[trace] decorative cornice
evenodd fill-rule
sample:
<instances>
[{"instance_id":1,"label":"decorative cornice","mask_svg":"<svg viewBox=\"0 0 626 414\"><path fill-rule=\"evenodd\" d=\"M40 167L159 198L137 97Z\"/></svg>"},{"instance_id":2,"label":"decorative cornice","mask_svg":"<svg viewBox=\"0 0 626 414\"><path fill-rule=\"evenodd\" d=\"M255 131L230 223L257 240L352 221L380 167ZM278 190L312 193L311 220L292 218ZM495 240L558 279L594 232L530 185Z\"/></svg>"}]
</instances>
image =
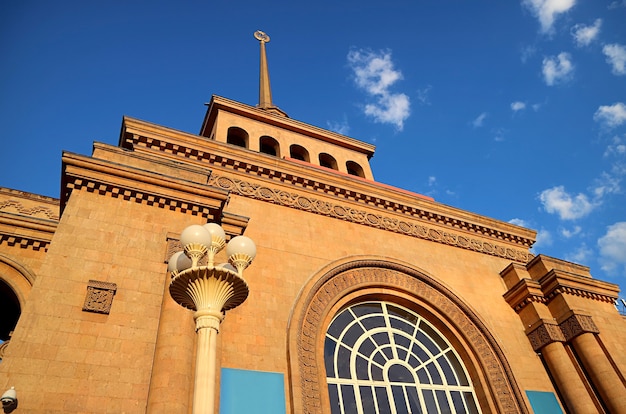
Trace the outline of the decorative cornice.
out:
<instances>
[{"instance_id":1,"label":"decorative cornice","mask_svg":"<svg viewBox=\"0 0 626 414\"><path fill-rule=\"evenodd\" d=\"M558 294L565 295L571 295L593 300L610 303L614 303L618 297L619 288L615 285L595 279L553 269L544 276L539 281L545 296L548 302L555 298Z\"/></svg>"},{"instance_id":2,"label":"decorative cornice","mask_svg":"<svg viewBox=\"0 0 626 414\"><path fill-rule=\"evenodd\" d=\"M66 204L72 191L81 190L115 198L122 198L128 201L210 218L218 216L228 196L227 192L203 184L183 180L168 176L134 168L125 165L115 164L105 160L91 158L68 153L63 154L63 174L64 190L62 202L62 207Z\"/></svg>"},{"instance_id":3,"label":"decorative cornice","mask_svg":"<svg viewBox=\"0 0 626 414\"><path fill-rule=\"evenodd\" d=\"M155 152L211 164L216 167L286 184L312 191L400 214L421 220L433 222L445 226L516 245L528 249L534 242L531 236L527 237L471 221L464 218L455 217L427 209L424 203L431 204L421 199L420 203L410 204L403 201L394 200L352 188L348 188L289 172L281 171L270 167L252 163L242 159L236 159L226 154L219 154L215 147L222 143L204 142L202 148L196 137L182 134L178 139L164 135L166 129L159 134L153 133L149 136L136 133L126 133L120 140L120 146L129 149L144 148ZM369 186L382 194L389 190L374 181L366 185L359 182L359 186ZM524 264L534 256L527 252L523 252ZM283 196L291 197L291 194L282 190L275 190ZM406 193L401 196L407 198ZM510 258L506 253L504 257Z\"/></svg>"},{"instance_id":4,"label":"decorative cornice","mask_svg":"<svg viewBox=\"0 0 626 414\"><path fill-rule=\"evenodd\" d=\"M507 413L523 413L527 412L517 385L506 358L487 328L475 314L458 297L437 281L403 265L376 260L350 262L332 269L318 280L303 300L305 305L298 318L297 349L301 383L303 407L296 407L297 412L310 413L321 413L320 396L326 389L319 381L319 370L323 370L324 363L318 359L319 355L318 349L319 335L324 335L322 324L325 312L341 298L356 290L371 286L377 286L391 291L407 292L418 300L430 304L440 312L461 331L481 361L493 397L498 407L498 412Z\"/></svg>"},{"instance_id":5,"label":"decorative cornice","mask_svg":"<svg viewBox=\"0 0 626 414\"><path fill-rule=\"evenodd\" d=\"M529 252L504 246L463 235L449 232L410 221L400 220L394 217L370 213L364 210L358 210L346 205L336 204L310 197L306 197L300 194L281 190L229 177L212 174L209 180L209 184L239 195L292 208L343 220L414 237L508 259L514 261L525 263L534 256Z\"/></svg>"},{"instance_id":6,"label":"decorative cornice","mask_svg":"<svg viewBox=\"0 0 626 414\"><path fill-rule=\"evenodd\" d=\"M503 296L509 305L518 313L527 305L533 303L545 303L546 299L541 290L541 286L538 282L531 279L522 279L508 291Z\"/></svg>"}]
</instances>

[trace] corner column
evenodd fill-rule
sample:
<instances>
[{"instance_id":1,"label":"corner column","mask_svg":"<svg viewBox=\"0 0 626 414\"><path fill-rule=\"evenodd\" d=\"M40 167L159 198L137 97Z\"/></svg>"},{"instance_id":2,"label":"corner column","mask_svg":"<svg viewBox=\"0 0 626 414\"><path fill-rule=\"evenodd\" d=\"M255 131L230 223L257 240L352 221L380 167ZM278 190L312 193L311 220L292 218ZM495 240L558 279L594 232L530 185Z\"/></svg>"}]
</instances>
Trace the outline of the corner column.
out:
<instances>
[{"instance_id":1,"label":"corner column","mask_svg":"<svg viewBox=\"0 0 626 414\"><path fill-rule=\"evenodd\" d=\"M570 312L560 325L566 339L576 352L602 399L611 413L626 414L626 387L598 341L596 335L600 332L590 316Z\"/></svg>"},{"instance_id":2,"label":"corner column","mask_svg":"<svg viewBox=\"0 0 626 414\"><path fill-rule=\"evenodd\" d=\"M564 345L565 337L559 325L553 321L545 320L540 320L528 335L527 335L531 344L536 352L540 352L548 368L556 383L557 387L563 398L566 405L571 412L580 413L590 413L597 412L597 408L570 357Z\"/></svg>"}]
</instances>

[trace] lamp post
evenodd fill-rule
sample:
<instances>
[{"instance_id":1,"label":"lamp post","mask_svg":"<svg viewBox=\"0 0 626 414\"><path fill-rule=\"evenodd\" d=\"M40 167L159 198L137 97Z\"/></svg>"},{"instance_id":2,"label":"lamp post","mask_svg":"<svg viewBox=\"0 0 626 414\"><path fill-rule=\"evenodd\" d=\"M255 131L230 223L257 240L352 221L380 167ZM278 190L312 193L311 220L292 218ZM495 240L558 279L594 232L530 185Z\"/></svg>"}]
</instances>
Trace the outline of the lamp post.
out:
<instances>
[{"instance_id":1,"label":"lamp post","mask_svg":"<svg viewBox=\"0 0 626 414\"><path fill-rule=\"evenodd\" d=\"M226 235L223 229L217 223L208 223L204 225L191 225L183 230L180 240L184 250L173 254L168 263L168 269L171 273L170 293L173 299L183 307L193 310L197 336L196 365L193 402L193 414L214 413L215 400L216 354L216 336L225 311L236 307L245 301L249 292L248 286L243 276L243 272L256 256L256 248L254 242L246 236L237 236L231 239L226 248L229 263L214 265L215 255L224 248ZM207 265L200 266L199 261L207 255Z\"/></svg>"}]
</instances>

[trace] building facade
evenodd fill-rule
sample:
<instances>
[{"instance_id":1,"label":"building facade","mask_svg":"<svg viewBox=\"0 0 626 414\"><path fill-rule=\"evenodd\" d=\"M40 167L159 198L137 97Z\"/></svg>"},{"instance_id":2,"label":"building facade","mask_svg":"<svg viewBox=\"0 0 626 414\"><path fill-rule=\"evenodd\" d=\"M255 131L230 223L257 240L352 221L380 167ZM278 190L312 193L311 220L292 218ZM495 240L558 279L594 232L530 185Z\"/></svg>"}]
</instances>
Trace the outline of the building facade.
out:
<instances>
[{"instance_id":1,"label":"building facade","mask_svg":"<svg viewBox=\"0 0 626 414\"><path fill-rule=\"evenodd\" d=\"M169 294L168 258L180 248L179 234L188 224L220 223L229 237L245 234L256 242L258 254L245 276L251 294L238 308L228 311L218 330L216 408L222 413L556 413L626 413L626 322L614 307L618 286L592 278L587 267L530 252L536 232L439 203L433 199L376 182L368 162L376 149L369 144L289 118L272 104L264 48L267 39L262 41L260 105L252 106L213 96L198 135L124 117L118 146L94 142L92 155L62 154L61 197L57 199L0 188L0 289L2 313L0 391L15 387L18 405L4 410L28 413L192 413L196 337L192 312L178 305Z\"/></svg>"}]
</instances>

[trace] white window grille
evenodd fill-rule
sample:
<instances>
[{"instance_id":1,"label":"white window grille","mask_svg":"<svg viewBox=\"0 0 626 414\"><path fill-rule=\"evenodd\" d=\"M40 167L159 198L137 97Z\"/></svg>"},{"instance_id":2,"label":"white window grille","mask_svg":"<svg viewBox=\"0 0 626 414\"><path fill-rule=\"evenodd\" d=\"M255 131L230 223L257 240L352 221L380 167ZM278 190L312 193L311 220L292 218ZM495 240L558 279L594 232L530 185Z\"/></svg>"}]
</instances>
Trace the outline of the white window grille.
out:
<instances>
[{"instance_id":1,"label":"white window grille","mask_svg":"<svg viewBox=\"0 0 626 414\"><path fill-rule=\"evenodd\" d=\"M329 326L325 339L324 354L331 409L332 414L353 414L480 413L471 379L458 354L442 334L432 325L413 311L398 305L385 302L367 302L351 306L338 313Z\"/></svg>"}]
</instances>

